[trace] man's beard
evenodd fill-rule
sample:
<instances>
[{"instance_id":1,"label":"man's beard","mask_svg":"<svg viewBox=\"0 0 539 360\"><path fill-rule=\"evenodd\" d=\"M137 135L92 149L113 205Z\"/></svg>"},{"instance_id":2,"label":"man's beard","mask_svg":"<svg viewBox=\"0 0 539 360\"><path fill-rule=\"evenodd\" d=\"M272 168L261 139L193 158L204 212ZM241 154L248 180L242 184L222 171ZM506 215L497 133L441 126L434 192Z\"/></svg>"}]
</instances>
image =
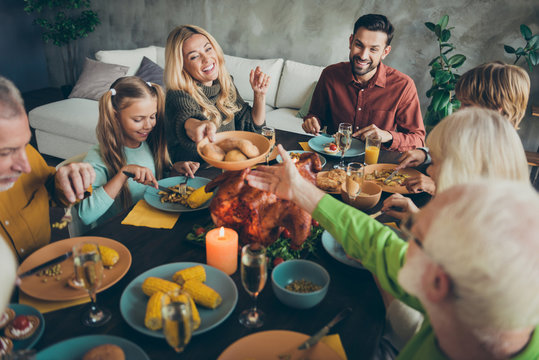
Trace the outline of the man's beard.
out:
<instances>
[{"instance_id":1,"label":"man's beard","mask_svg":"<svg viewBox=\"0 0 539 360\"><path fill-rule=\"evenodd\" d=\"M372 61L366 69L362 69L358 67L355 66L355 61L357 60L362 61L362 59L358 56L353 56L350 60L351 67L352 73L356 76L362 76L368 73L377 68L378 64L379 63L375 64Z\"/></svg>"},{"instance_id":2,"label":"man's beard","mask_svg":"<svg viewBox=\"0 0 539 360\"><path fill-rule=\"evenodd\" d=\"M405 291L423 301L425 300L425 293L422 286L422 277L430 261L425 254L417 252L414 256L408 258L398 274L398 281L399 283Z\"/></svg>"},{"instance_id":3,"label":"man's beard","mask_svg":"<svg viewBox=\"0 0 539 360\"><path fill-rule=\"evenodd\" d=\"M19 174L17 175L13 176L4 176L0 177L0 192L8 190L11 188L12 188L16 181L11 182L6 184L2 184L1 181L5 179L16 178L17 180L20 175L21 174Z\"/></svg>"}]
</instances>

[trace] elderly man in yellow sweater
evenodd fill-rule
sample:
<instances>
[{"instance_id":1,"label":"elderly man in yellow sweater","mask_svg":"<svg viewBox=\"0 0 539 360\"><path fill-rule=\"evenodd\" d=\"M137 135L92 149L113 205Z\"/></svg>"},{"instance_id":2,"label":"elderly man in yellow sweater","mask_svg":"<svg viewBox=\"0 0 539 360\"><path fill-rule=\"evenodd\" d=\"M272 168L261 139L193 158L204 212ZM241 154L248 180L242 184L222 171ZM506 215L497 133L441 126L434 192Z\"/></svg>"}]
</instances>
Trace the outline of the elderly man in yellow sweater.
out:
<instances>
[{"instance_id":1,"label":"elderly man in yellow sweater","mask_svg":"<svg viewBox=\"0 0 539 360\"><path fill-rule=\"evenodd\" d=\"M80 163L73 163L62 167L57 171L52 167L48 166L42 156L29 143L31 136L28 120L20 93L11 81L0 76L0 235L20 262L34 251L50 242L49 208L51 203L64 207L71 203L83 198L85 190L90 186L95 178L94 170L90 164Z\"/></svg>"}]
</instances>

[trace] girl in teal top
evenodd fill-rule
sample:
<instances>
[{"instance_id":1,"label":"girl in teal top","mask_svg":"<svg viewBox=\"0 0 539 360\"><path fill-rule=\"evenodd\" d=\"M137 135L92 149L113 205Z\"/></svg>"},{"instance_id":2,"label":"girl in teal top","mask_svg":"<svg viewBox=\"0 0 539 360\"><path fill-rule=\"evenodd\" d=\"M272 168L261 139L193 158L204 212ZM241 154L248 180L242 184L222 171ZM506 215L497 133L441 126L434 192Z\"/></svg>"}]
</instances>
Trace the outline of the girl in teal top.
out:
<instances>
[{"instance_id":1,"label":"girl in teal top","mask_svg":"<svg viewBox=\"0 0 539 360\"><path fill-rule=\"evenodd\" d=\"M121 212L142 199L147 184L157 187L157 180L163 177L173 168L179 172L193 177L200 164L195 162L178 162L172 165L168 154L164 126L164 93L159 85L145 82L136 76L119 78L99 100L99 120L96 130L98 142L88 153L84 161L91 163L96 173L92 195L77 204L78 215L84 224L94 226ZM131 180L123 172L126 171L136 175Z\"/></svg>"}]
</instances>

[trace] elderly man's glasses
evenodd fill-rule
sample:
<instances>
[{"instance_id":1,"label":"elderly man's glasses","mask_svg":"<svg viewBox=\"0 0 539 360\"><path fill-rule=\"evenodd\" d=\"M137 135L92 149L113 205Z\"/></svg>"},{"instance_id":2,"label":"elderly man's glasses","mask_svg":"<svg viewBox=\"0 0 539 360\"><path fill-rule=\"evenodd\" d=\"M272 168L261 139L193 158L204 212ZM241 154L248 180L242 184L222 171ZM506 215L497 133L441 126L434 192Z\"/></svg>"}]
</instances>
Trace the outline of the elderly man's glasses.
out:
<instances>
[{"instance_id":1,"label":"elderly man's glasses","mask_svg":"<svg viewBox=\"0 0 539 360\"><path fill-rule=\"evenodd\" d=\"M411 214L411 215L401 221L399 228L403 232L406 237L407 242L408 241L413 240L419 248L423 249L423 245L421 241L410 231L412 227L415 222L415 214Z\"/></svg>"}]
</instances>

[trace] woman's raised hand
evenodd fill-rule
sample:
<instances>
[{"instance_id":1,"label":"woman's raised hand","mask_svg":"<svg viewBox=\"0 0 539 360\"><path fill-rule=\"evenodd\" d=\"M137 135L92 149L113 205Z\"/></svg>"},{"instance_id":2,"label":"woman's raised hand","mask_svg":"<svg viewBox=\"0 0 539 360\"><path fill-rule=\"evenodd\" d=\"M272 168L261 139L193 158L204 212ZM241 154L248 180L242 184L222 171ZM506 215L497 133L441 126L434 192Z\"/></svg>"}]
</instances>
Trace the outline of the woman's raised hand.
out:
<instances>
[{"instance_id":1,"label":"woman's raised hand","mask_svg":"<svg viewBox=\"0 0 539 360\"><path fill-rule=\"evenodd\" d=\"M255 95L265 95L269 87L270 83L270 76L262 72L258 65L255 70L251 70L250 75L250 83Z\"/></svg>"},{"instance_id":2,"label":"woman's raised hand","mask_svg":"<svg viewBox=\"0 0 539 360\"><path fill-rule=\"evenodd\" d=\"M158 184L157 180L151 170L145 167L140 166L132 164L130 164L125 166L120 170L129 172L134 174L133 180L139 183L147 185L153 184L154 188L158 188ZM126 178L127 180L127 175Z\"/></svg>"}]
</instances>

